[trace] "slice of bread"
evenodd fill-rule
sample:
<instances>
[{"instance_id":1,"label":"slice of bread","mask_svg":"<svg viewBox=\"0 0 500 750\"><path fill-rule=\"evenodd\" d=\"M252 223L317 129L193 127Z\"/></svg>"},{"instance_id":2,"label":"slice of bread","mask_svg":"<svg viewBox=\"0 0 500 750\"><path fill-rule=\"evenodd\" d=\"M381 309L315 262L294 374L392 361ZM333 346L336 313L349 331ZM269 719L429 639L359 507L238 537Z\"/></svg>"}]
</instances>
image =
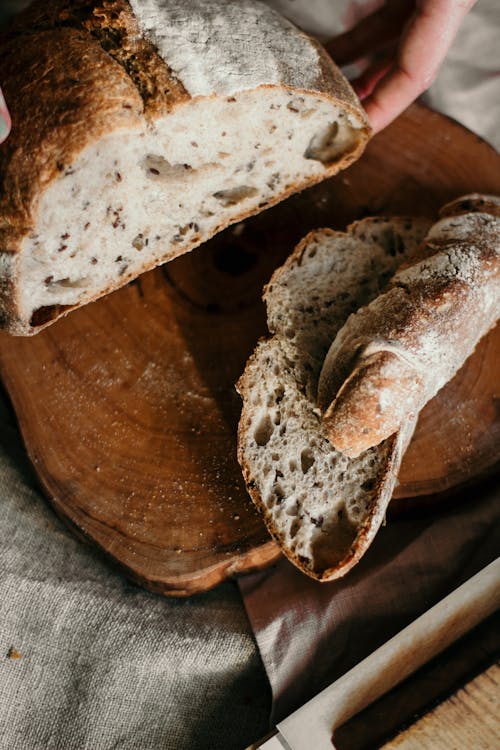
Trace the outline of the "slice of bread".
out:
<instances>
[{"instance_id":1,"label":"slice of bread","mask_svg":"<svg viewBox=\"0 0 500 750\"><path fill-rule=\"evenodd\" d=\"M324 50L317 43L259 0L79 0L36 0L0 41L0 78L13 120L12 132L0 151L0 323L14 334L31 334L73 309L127 283L141 273L194 248L224 228L340 171L360 155L371 132L357 97Z\"/></svg>"},{"instance_id":2,"label":"slice of bread","mask_svg":"<svg viewBox=\"0 0 500 750\"><path fill-rule=\"evenodd\" d=\"M415 252L432 222L423 219L371 218L355 223L344 234L326 229L310 233L297 247L282 267L275 272L265 290L270 338L259 343L237 385L243 400L238 439L238 455L249 493L262 514L270 532L278 541L285 555L306 574L322 582L344 575L368 548L382 521L395 484L401 458L414 430L414 421L408 420L398 433L356 459L350 459L335 450L325 437L316 400L318 378L325 355L336 334L351 313L378 295L401 262Z\"/></svg>"}]
</instances>

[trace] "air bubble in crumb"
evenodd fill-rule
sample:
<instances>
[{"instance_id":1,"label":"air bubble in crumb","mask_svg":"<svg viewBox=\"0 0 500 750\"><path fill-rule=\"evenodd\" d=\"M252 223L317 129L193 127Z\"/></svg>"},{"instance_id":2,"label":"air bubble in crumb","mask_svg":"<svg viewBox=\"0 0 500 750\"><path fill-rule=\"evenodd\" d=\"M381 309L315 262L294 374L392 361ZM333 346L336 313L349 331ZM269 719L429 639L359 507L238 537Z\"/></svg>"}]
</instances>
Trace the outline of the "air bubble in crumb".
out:
<instances>
[{"instance_id":1,"label":"air bubble in crumb","mask_svg":"<svg viewBox=\"0 0 500 750\"><path fill-rule=\"evenodd\" d=\"M312 451L309 449L304 449L301 453L300 459L302 472L305 474L307 473L314 463L315 460Z\"/></svg>"},{"instance_id":2,"label":"air bubble in crumb","mask_svg":"<svg viewBox=\"0 0 500 750\"><path fill-rule=\"evenodd\" d=\"M254 435L254 439L258 446L262 447L266 445L269 441L273 431L273 426L269 414L266 413L261 419L255 430Z\"/></svg>"}]
</instances>

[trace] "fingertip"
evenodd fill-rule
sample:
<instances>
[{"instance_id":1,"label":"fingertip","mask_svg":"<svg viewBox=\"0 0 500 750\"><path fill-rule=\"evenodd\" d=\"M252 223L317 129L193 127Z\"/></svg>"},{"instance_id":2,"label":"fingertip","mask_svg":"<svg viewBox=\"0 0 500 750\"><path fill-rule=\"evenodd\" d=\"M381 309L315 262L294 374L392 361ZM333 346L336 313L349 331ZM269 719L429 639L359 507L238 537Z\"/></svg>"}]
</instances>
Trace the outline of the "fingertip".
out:
<instances>
[{"instance_id":1,"label":"fingertip","mask_svg":"<svg viewBox=\"0 0 500 750\"><path fill-rule=\"evenodd\" d=\"M383 129L390 124L396 115L392 117L382 108L372 96L370 96L363 100L363 107L366 113L374 136Z\"/></svg>"},{"instance_id":2,"label":"fingertip","mask_svg":"<svg viewBox=\"0 0 500 750\"><path fill-rule=\"evenodd\" d=\"M392 55L387 55L376 62L368 66L361 76L350 83L355 91L359 99L363 102L370 97L381 80L386 76L393 66L393 59Z\"/></svg>"},{"instance_id":3,"label":"fingertip","mask_svg":"<svg viewBox=\"0 0 500 750\"><path fill-rule=\"evenodd\" d=\"M371 96L362 102L364 108L371 126L373 135L375 135L390 125L404 112L412 105L413 101L408 102L403 106L395 108L384 107Z\"/></svg>"}]
</instances>

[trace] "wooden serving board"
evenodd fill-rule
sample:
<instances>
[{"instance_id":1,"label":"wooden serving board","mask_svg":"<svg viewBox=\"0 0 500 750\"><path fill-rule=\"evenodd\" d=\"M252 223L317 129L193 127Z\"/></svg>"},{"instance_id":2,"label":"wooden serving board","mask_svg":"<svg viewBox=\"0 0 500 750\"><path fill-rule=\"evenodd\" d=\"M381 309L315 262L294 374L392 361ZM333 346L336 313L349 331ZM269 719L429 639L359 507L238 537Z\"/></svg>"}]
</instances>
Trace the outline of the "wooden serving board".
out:
<instances>
[{"instance_id":1,"label":"wooden serving board","mask_svg":"<svg viewBox=\"0 0 500 750\"><path fill-rule=\"evenodd\" d=\"M343 228L351 221L369 214L404 213L434 216L439 205L468 191L500 192L500 157L489 146L454 122L415 105L372 141L362 159L345 173L227 231L203 247L144 276L116 293L76 311L33 338L15 338L0 333L0 372L15 409L28 451L42 486L57 512L79 533L93 542L134 579L153 591L173 595L185 595L205 590L232 574L265 566L279 554L248 498L236 459L236 430L241 404L233 386L258 338L265 333L265 317L260 295L263 284L308 229L323 226ZM500 329L489 334L457 377L426 407L401 472L398 496L430 494L464 482L497 463L500 429L498 418Z\"/></svg>"}]
</instances>

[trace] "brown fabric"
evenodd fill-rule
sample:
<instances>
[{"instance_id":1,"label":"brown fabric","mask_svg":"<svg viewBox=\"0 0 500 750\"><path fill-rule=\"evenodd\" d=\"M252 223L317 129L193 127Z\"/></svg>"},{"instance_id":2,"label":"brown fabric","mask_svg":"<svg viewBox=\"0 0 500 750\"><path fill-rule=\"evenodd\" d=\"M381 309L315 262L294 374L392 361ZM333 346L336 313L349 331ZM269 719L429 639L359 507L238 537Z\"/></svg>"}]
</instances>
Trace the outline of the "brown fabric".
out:
<instances>
[{"instance_id":1,"label":"brown fabric","mask_svg":"<svg viewBox=\"0 0 500 750\"><path fill-rule=\"evenodd\" d=\"M239 585L273 691L273 723L282 719L347 671L417 617L495 558L500 548L500 482L492 481L489 485L468 490L460 499L450 500L390 522L380 531L371 548L358 565L341 580L323 585L307 578L284 560L267 572L242 578Z\"/></svg>"}]
</instances>

